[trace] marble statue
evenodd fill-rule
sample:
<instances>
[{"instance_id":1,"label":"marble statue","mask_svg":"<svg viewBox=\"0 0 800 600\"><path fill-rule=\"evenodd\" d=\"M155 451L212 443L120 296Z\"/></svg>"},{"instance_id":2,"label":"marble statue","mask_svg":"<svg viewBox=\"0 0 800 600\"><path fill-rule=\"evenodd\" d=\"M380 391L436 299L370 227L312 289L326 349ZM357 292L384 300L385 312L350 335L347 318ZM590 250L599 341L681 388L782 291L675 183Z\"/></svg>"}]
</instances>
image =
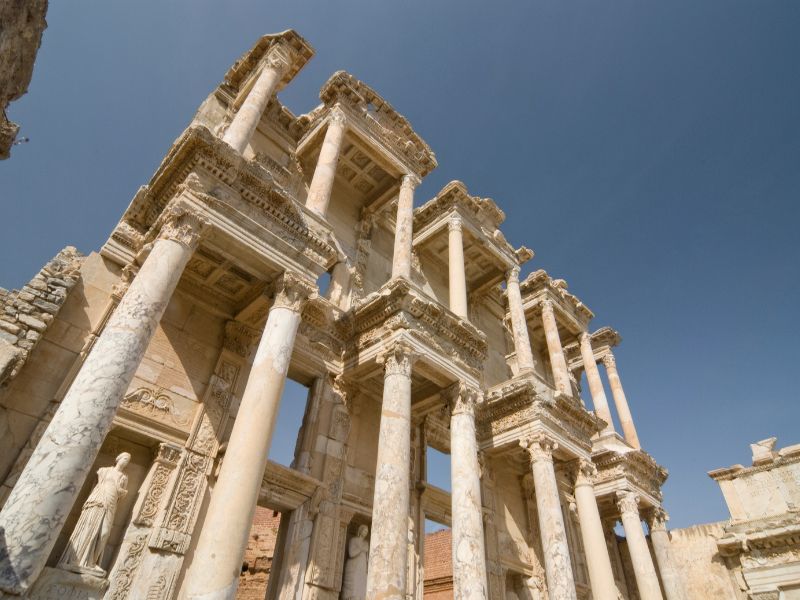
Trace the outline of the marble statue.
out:
<instances>
[{"instance_id":1,"label":"marble statue","mask_svg":"<svg viewBox=\"0 0 800 600\"><path fill-rule=\"evenodd\" d=\"M116 464L112 467L103 467L98 470L98 482L83 505L82 511L60 561L59 565L70 570L90 571L105 575L105 571L99 566L113 523L118 501L127 494L127 477L123 472L130 462L131 456L127 451L116 456Z\"/></svg>"},{"instance_id":2,"label":"marble statue","mask_svg":"<svg viewBox=\"0 0 800 600\"><path fill-rule=\"evenodd\" d=\"M369 528L365 525L361 525L358 529L356 537L351 538L348 544L347 560L345 564L342 591L342 600L366 600L367 570L369 546L367 539Z\"/></svg>"}]
</instances>

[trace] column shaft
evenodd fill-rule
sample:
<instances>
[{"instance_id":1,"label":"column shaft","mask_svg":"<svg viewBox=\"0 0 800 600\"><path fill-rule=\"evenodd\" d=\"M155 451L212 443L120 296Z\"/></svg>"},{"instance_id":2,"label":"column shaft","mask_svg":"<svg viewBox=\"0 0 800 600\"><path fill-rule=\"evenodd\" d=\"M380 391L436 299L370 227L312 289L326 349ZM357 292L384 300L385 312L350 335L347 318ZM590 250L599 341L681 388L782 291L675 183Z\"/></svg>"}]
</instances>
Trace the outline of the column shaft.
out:
<instances>
[{"instance_id":1,"label":"column shaft","mask_svg":"<svg viewBox=\"0 0 800 600\"><path fill-rule=\"evenodd\" d=\"M629 445L636 449L640 449L641 447L638 436L629 407L617 370L615 360L612 354L608 353L603 358L603 363L605 367L617 412L623 432L624 438Z\"/></svg>"},{"instance_id":2,"label":"column shaft","mask_svg":"<svg viewBox=\"0 0 800 600\"><path fill-rule=\"evenodd\" d=\"M667 600L686 600L686 595L681 577L673 562L670 537L666 527L666 514L661 510L657 510L655 515L650 520L650 536L665 595Z\"/></svg>"},{"instance_id":3,"label":"column shaft","mask_svg":"<svg viewBox=\"0 0 800 600\"><path fill-rule=\"evenodd\" d=\"M306 205L309 209L322 216L326 216L330 201L338 162L346 127L346 119L342 109L337 106L331 110L328 125L308 193Z\"/></svg>"},{"instance_id":4,"label":"column shaft","mask_svg":"<svg viewBox=\"0 0 800 600\"><path fill-rule=\"evenodd\" d=\"M235 149L238 153L243 153L249 143L265 109L275 92L288 65L288 58L279 50L273 49L256 81L244 100L226 131L222 140Z\"/></svg>"},{"instance_id":5,"label":"column shaft","mask_svg":"<svg viewBox=\"0 0 800 600\"><path fill-rule=\"evenodd\" d=\"M474 412L478 392L459 385L454 395L453 410L451 421L451 467L452 549L454 600L488 600L480 480L480 472Z\"/></svg>"},{"instance_id":6,"label":"column shaft","mask_svg":"<svg viewBox=\"0 0 800 600\"><path fill-rule=\"evenodd\" d=\"M521 295L519 279L520 268L516 266L508 273L507 284L507 294L512 332L513 333L518 370L523 373L534 371L535 365Z\"/></svg>"},{"instance_id":7,"label":"column shaft","mask_svg":"<svg viewBox=\"0 0 800 600\"><path fill-rule=\"evenodd\" d=\"M449 233L449 298L451 311L462 318L467 319L468 313L464 255L462 229L463 225L461 220L458 216L451 218L448 225Z\"/></svg>"},{"instance_id":8,"label":"column shaft","mask_svg":"<svg viewBox=\"0 0 800 600\"><path fill-rule=\"evenodd\" d=\"M372 513L372 524L367 585L367 597L385 600L404 600L406 596L408 568L408 515L409 511L411 386L411 374L413 358L409 348L398 342L383 357L385 373Z\"/></svg>"},{"instance_id":9,"label":"column shaft","mask_svg":"<svg viewBox=\"0 0 800 600\"><path fill-rule=\"evenodd\" d=\"M553 462L552 453L557 446L552 442L542 437L524 442L531 458L535 492L549 597L550 600L576 600L577 596L572 570L565 526Z\"/></svg>"},{"instance_id":10,"label":"column shaft","mask_svg":"<svg viewBox=\"0 0 800 600\"><path fill-rule=\"evenodd\" d=\"M235 597L241 571L241 566L266 465L272 436L299 323L301 305L313 288L300 277L286 273L279 279L275 302L270 310L254 359L218 477L214 487L187 581L188 599L227 600Z\"/></svg>"},{"instance_id":11,"label":"column shaft","mask_svg":"<svg viewBox=\"0 0 800 600\"><path fill-rule=\"evenodd\" d=\"M557 390L568 396L572 396L572 388L555 317L552 302L546 299L542 304L542 318L544 330L554 378L555 386Z\"/></svg>"},{"instance_id":12,"label":"column shaft","mask_svg":"<svg viewBox=\"0 0 800 600\"><path fill-rule=\"evenodd\" d=\"M591 586L593 600L617 600L617 592L612 567L605 540L605 536L593 488L592 478L596 470L590 462L582 461L575 487L575 497Z\"/></svg>"},{"instance_id":13,"label":"column shaft","mask_svg":"<svg viewBox=\"0 0 800 600\"><path fill-rule=\"evenodd\" d=\"M580 350L595 411L596 416L604 420L607 424L602 433L614 432L612 417L600 374L594 357L594 353L591 343L591 337L587 332L580 335Z\"/></svg>"},{"instance_id":14,"label":"column shaft","mask_svg":"<svg viewBox=\"0 0 800 600\"><path fill-rule=\"evenodd\" d=\"M638 498L631 492L618 493L618 504L621 514L621 519L623 526L637 586L641 600L663 600L658 579L643 529L638 509Z\"/></svg>"},{"instance_id":15,"label":"column shaft","mask_svg":"<svg viewBox=\"0 0 800 600\"><path fill-rule=\"evenodd\" d=\"M415 176L405 175L402 180L398 198L392 270L392 278L403 277L410 279L411 275L411 265L413 237L413 204L414 190L419 181Z\"/></svg>"},{"instance_id":16,"label":"column shaft","mask_svg":"<svg viewBox=\"0 0 800 600\"><path fill-rule=\"evenodd\" d=\"M78 373L14 487L0 515L0 529L3 533L3 543L0 547L0 590L20 595L32 585L42 570L111 425L119 405L137 369L190 256L199 239L201 224L193 215L176 211L168 216L162 232Z\"/></svg>"}]
</instances>

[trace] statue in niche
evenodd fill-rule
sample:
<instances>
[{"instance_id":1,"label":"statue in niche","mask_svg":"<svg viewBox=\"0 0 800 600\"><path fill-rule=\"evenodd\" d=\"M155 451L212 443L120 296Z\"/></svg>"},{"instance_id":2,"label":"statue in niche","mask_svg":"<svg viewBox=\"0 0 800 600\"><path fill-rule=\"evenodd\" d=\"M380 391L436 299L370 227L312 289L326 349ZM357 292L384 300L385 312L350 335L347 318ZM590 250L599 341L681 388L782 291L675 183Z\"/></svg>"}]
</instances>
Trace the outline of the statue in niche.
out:
<instances>
[{"instance_id":1,"label":"statue in niche","mask_svg":"<svg viewBox=\"0 0 800 600\"><path fill-rule=\"evenodd\" d=\"M112 526L118 501L127 494L127 476L124 472L131 459L131 454L124 452L117 456L115 466L100 468L97 473L98 482L83 505L80 516L59 563L60 567L73 571L89 573L103 577L107 573L99 566Z\"/></svg>"},{"instance_id":2,"label":"statue in niche","mask_svg":"<svg viewBox=\"0 0 800 600\"><path fill-rule=\"evenodd\" d=\"M350 539L347 550L347 559L345 564L342 588L342 600L366 600L367 573L369 546L367 538L369 531L367 525L360 525L356 536Z\"/></svg>"}]
</instances>

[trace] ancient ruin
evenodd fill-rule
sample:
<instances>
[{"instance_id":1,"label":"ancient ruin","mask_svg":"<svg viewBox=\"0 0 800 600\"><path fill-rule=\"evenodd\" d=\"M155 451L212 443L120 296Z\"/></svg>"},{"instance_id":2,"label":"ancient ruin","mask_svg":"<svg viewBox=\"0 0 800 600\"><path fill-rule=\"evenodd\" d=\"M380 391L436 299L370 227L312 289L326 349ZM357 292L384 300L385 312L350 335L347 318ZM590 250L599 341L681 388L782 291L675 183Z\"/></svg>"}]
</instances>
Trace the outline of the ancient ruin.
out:
<instances>
[{"instance_id":1,"label":"ancient ruin","mask_svg":"<svg viewBox=\"0 0 800 600\"><path fill-rule=\"evenodd\" d=\"M100 251L84 257L68 247L22 290L0 295L0 503L0 589L9 597L91 599L232 599L250 564L244 560L257 506L276 513L266 598L285 600L364 598L391 600L424 597L424 519L452 526L452 588L456 599L680 600L688 597L667 534L661 488L668 474L642 447L612 351L621 338L611 327L593 327L594 313L559 280L538 269L521 281L520 270L534 252L510 246L500 229L505 214L492 199L474 196L457 180L414 209L415 187L437 165L433 151L396 110L367 85L344 71L333 74L320 90L321 104L308 114L294 115L276 97L313 55L312 47L293 30L263 37L233 65L174 144L148 184L140 188ZM291 469L267 459L286 377L310 388ZM62 559L79 522L107 531L97 563ZM127 494L117 494L113 512L86 502L100 472L120 478L123 452ZM427 481L426 448L451 455L451 494ZM584 372L592 405L580 399ZM606 372L612 396L607 396L600 371Z\"/></svg>"}]
</instances>

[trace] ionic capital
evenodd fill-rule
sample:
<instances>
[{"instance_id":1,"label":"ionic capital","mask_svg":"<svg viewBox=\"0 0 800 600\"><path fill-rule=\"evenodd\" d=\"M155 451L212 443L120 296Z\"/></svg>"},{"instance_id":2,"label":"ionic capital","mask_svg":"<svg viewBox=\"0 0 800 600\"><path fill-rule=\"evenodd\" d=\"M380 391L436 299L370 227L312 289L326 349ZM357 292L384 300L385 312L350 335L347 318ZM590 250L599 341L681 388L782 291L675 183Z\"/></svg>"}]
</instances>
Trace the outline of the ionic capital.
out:
<instances>
[{"instance_id":1,"label":"ionic capital","mask_svg":"<svg viewBox=\"0 0 800 600\"><path fill-rule=\"evenodd\" d=\"M586 485L591 486L597 473L597 468L589 459L580 459L578 465L575 486Z\"/></svg>"},{"instance_id":2,"label":"ionic capital","mask_svg":"<svg viewBox=\"0 0 800 600\"><path fill-rule=\"evenodd\" d=\"M382 353L377 358L378 363L384 365L385 376L394 375L402 375L410 378L412 371L412 367L418 356L407 342L401 340L393 343Z\"/></svg>"},{"instance_id":3,"label":"ionic capital","mask_svg":"<svg viewBox=\"0 0 800 600\"><path fill-rule=\"evenodd\" d=\"M629 491L618 491L616 494L616 500L617 506L621 514L629 514L634 515L637 519L640 518L638 507L640 500L639 496L633 492Z\"/></svg>"},{"instance_id":4,"label":"ionic capital","mask_svg":"<svg viewBox=\"0 0 800 600\"><path fill-rule=\"evenodd\" d=\"M531 437L524 438L519 441L521 447L526 450L532 463L542 461L553 462L553 452L559 447L555 441L543 434L539 434Z\"/></svg>"},{"instance_id":5,"label":"ionic capital","mask_svg":"<svg viewBox=\"0 0 800 600\"><path fill-rule=\"evenodd\" d=\"M401 182L401 189L409 189L413 191L421 182L421 179L415 175L411 174L407 174L402 177Z\"/></svg>"},{"instance_id":6,"label":"ionic capital","mask_svg":"<svg viewBox=\"0 0 800 600\"><path fill-rule=\"evenodd\" d=\"M452 215L448 221L448 231L457 231L461 232L463 228L463 221L459 215Z\"/></svg>"},{"instance_id":7,"label":"ionic capital","mask_svg":"<svg viewBox=\"0 0 800 600\"><path fill-rule=\"evenodd\" d=\"M606 369L611 370L616 369L616 363L615 358L612 353L608 352L601 359Z\"/></svg>"},{"instance_id":8,"label":"ionic capital","mask_svg":"<svg viewBox=\"0 0 800 600\"><path fill-rule=\"evenodd\" d=\"M445 396L447 397L451 415L466 414L474 415L475 405L480 401L481 395L480 391L462 382L457 382L445 390Z\"/></svg>"},{"instance_id":9,"label":"ionic capital","mask_svg":"<svg viewBox=\"0 0 800 600\"><path fill-rule=\"evenodd\" d=\"M177 242L193 250L198 245L203 234L207 229L209 225L198 213L185 206L169 206L160 216L161 224L158 239L165 239Z\"/></svg>"},{"instance_id":10,"label":"ionic capital","mask_svg":"<svg viewBox=\"0 0 800 600\"><path fill-rule=\"evenodd\" d=\"M329 121L338 125L342 125L346 124L347 120L346 114L339 104L336 104L329 112Z\"/></svg>"},{"instance_id":11,"label":"ionic capital","mask_svg":"<svg viewBox=\"0 0 800 600\"><path fill-rule=\"evenodd\" d=\"M660 507L656 507L651 509L646 516L646 520L648 524L650 531L667 531L667 524L669 517L665 510Z\"/></svg>"},{"instance_id":12,"label":"ionic capital","mask_svg":"<svg viewBox=\"0 0 800 600\"><path fill-rule=\"evenodd\" d=\"M286 271L275 281L274 296L274 302L271 308L285 308L299 313L311 295L317 291L317 287L305 278L298 274L290 271Z\"/></svg>"}]
</instances>

